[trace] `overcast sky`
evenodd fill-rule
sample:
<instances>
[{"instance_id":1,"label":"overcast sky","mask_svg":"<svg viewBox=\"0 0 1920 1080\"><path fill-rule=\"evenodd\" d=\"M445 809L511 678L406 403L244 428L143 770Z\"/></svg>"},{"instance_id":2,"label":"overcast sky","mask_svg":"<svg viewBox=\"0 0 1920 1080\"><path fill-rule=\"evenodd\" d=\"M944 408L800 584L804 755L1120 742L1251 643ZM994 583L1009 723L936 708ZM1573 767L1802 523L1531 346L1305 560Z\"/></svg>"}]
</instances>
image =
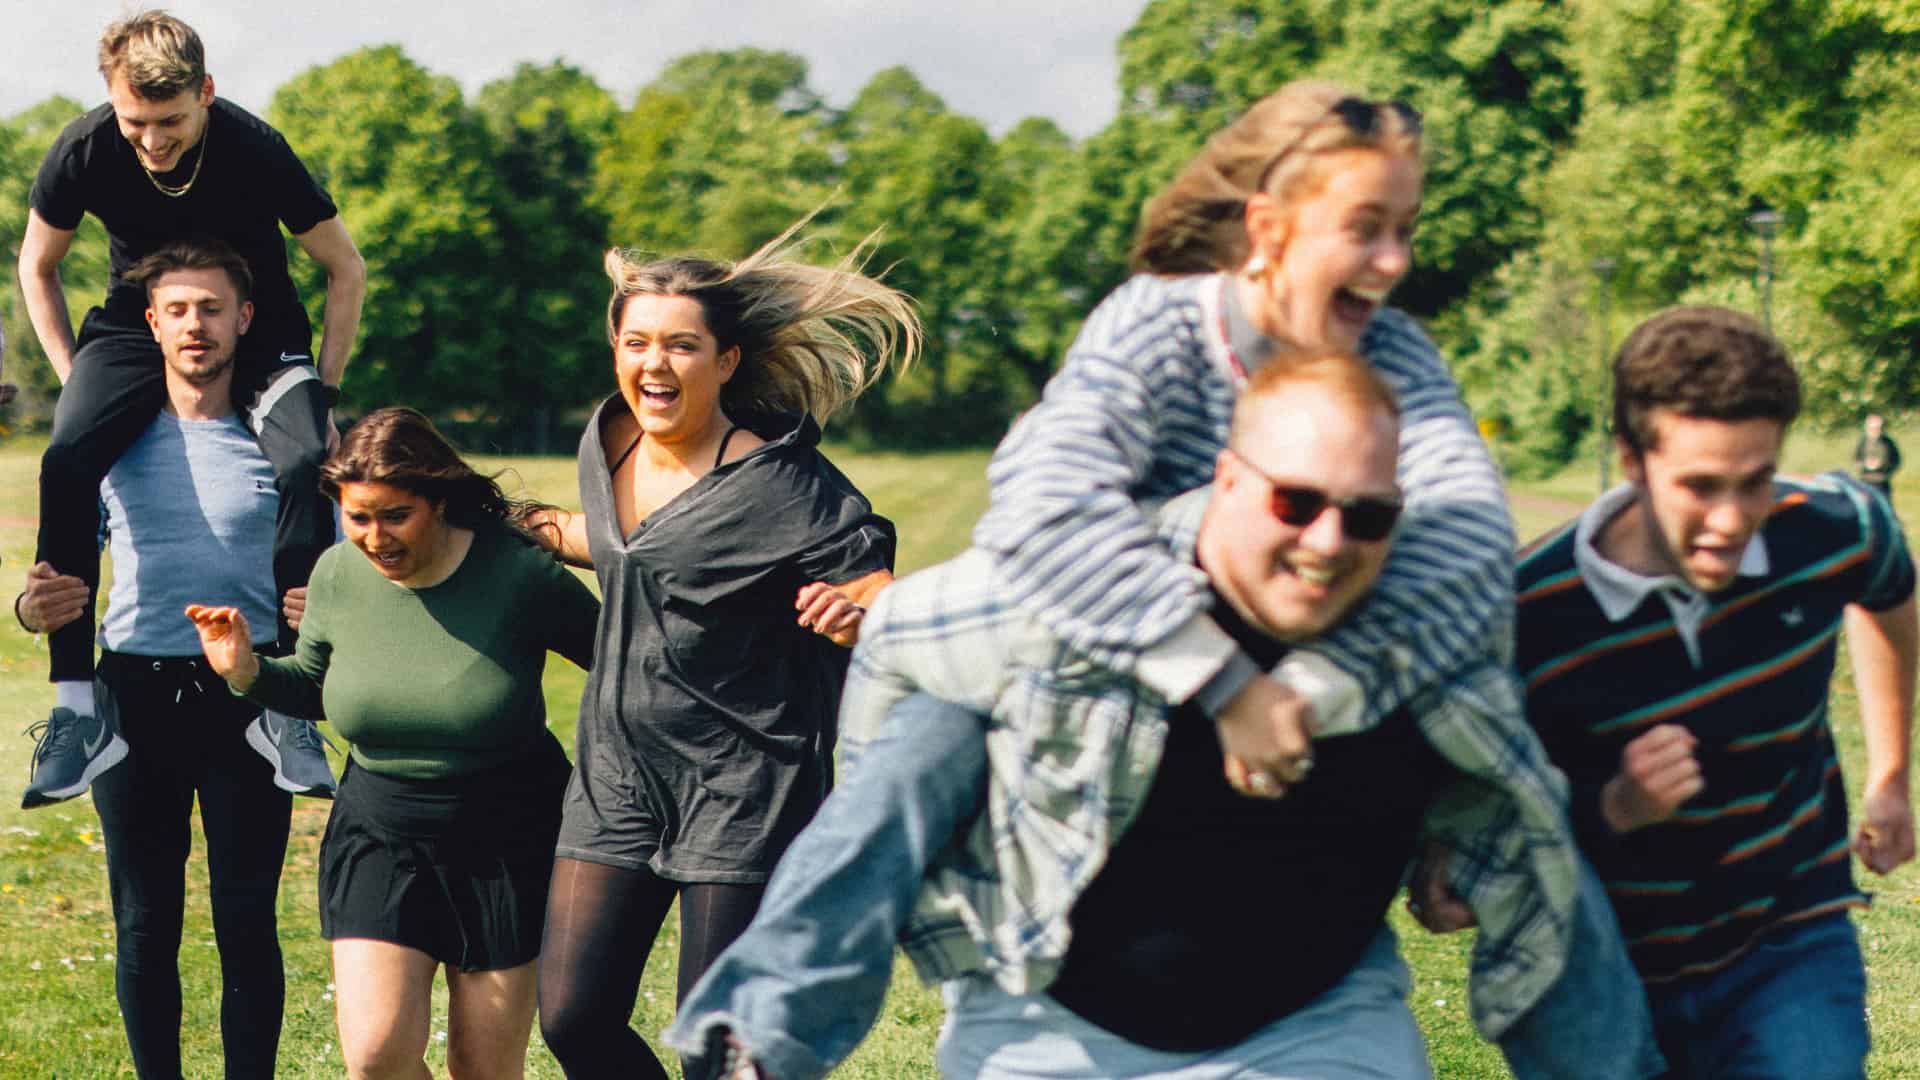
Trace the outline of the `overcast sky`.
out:
<instances>
[{"instance_id":1,"label":"overcast sky","mask_svg":"<svg viewBox=\"0 0 1920 1080\"><path fill-rule=\"evenodd\" d=\"M978 118L998 135L1027 115L1047 115L1077 138L1098 131L1117 109L1115 44L1145 6L1145 0L619 0L546 0L537 4L476 0L175 0L161 5L194 26L205 42L218 93L256 112L264 111L273 91L295 73L364 45L398 43L418 64L457 79L470 94L524 60L544 63L558 57L585 69L625 105L670 59L700 49L752 46L796 51L809 62L811 85L833 105L844 105L878 70L905 64L954 111ZM9 115L58 93L92 105L105 99L93 58L99 32L132 6L120 0L0 0L0 115Z\"/></svg>"}]
</instances>

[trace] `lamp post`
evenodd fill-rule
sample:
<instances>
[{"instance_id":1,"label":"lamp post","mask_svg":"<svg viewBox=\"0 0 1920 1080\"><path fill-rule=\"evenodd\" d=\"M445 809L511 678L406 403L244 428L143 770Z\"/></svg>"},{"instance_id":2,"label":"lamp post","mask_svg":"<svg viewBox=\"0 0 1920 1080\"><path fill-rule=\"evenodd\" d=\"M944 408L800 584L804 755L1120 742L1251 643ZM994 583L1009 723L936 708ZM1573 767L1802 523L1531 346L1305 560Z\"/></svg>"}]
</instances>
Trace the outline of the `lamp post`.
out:
<instances>
[{"instance_id":1,"label":"lamp post","mask_svg":"<svg viewBox=\"0 0 1920 1080\"><path fill-rule=\"evenodd\" d=\"M1763 201L1756 201L1756 208L1747 216L1747 222L1761 240L1762 252L1760 271L1760 300L1764 326L1771 335L1771 287L1773 279L1773 239L1783 220L1782 215Z\"/></svg>"},{"instance_id":2,"label":"lamp post","mask_svg":"<svg viewBox=\"0 0 1920 1080\"><path fill-rule=\"evenodd\" d=\"M1591 268L1598 281L1597 320L1600 328L1599 379L1599 392L1594 395L1594 430L1596 434L1599 475L1599 490L1604 494L1610 487L1609 460L1612 449L1611 440L1608 436L1608 406L1610 400L1608 370L1610 350L1610 280L1617 267L1616 261L1610 257L1600 256L1592 261Z\"/></svg>"}]
</instances>

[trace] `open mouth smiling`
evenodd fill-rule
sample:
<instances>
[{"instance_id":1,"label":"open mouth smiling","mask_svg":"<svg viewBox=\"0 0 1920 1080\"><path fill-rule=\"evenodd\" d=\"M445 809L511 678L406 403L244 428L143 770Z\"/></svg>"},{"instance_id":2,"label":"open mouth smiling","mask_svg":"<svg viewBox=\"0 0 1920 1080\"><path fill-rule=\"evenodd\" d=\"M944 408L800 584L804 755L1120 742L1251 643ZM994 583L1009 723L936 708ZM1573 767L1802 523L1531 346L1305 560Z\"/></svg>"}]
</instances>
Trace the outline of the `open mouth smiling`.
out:
<instances>
[{"instance_id":1,"label":"open mouth smiling","mask_svg":"<svg viewBox=\"0 0 1920 1080\"><path fill-rule=\"evenodd\" d=\"M1356 324L1364 324L1383 303L1387 294L1385 289L1364 289L1356 287L1341 287L1334 292L1334 308L1337 315L1344 320Z\"/></svg>"}]
</instances>

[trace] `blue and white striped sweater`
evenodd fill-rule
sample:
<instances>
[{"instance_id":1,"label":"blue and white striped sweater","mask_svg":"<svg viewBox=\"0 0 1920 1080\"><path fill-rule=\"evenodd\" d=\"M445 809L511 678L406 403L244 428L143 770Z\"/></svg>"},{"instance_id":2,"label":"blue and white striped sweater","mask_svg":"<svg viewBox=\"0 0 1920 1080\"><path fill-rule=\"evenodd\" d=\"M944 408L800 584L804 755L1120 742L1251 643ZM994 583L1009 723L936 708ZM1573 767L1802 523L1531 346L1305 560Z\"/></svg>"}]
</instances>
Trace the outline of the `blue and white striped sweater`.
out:
<instances>
[{"instance_id":1,"label":"blue and white striped sweater","mask_svg":"<svg viewBox=\"0 0 1920 1080\"><path fill-rule=\"evenodd\" d=\"M1206 611L1209 596L1204 578L1191 564L1181 564L1155 537L1148 506L1211 481L1215 456L1224 445L1238 388L1219 323L1220 276L1138 277L1118 288L1090 316L1042 399L1011 430L989 465L992 504L975 529L974 543L996 555L999 579L1014 603L1071 646L1118 673L1133 674L1142 654ZM1403 414L1399 479L1408 504L1380 584L1363 610L1311 647L1360 684L1368 724L1476 667L1506 662L1511 627L1513 530L1499 474L1441 356L1411 316L1385 309L1369 323L1359 349L1396 391Z\"/></svg>"}]
</instances>

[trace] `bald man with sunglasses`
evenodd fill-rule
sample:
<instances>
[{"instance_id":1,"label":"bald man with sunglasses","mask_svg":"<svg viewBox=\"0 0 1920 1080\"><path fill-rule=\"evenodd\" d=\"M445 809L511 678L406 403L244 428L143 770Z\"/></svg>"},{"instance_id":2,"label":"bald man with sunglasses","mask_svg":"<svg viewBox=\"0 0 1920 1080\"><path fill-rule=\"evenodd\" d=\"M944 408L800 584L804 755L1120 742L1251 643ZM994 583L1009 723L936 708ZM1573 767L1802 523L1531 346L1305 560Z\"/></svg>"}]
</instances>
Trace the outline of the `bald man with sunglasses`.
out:
<instances>
[{"instance_id":1,"label":"bald man with sunglasses","mask_svg":"<svg viewBox=\"0 0 1920 1080\"><path fill-rule=\"evenodd\" d=\"M1423 1039L1405 1002L1411 981L1384 915L1427 837L1446 837L1463 856L1450 880L1482 927L1472 999L1484 1031L1508 1030L1557 984L1570 944L1580 873L1563 810L1563 785L1514 707L1457 708L1453 696L1395 714L1368 731L1314 742L1314 755L1287 779L1251 771L1227 753L1197 705L1169 706L1137 679L1113 674L1064 647L1002 597L987 554L975 551L890 586L867 616L842 706L843 766L853 778L829 800L773 878L759 917L686 999L667 1040L689 1052L689 1078L806 1080L823 1075L864 1036L884 994L886 960L896 936L926 980L945 983L949 1014L939 1049L943 1075L973 1077L1430 1076ZM1330 350L1270 363L1251 377L1210 487L1170 502L1159 517L1168 547L1204 572L1214 592L1213 617L1259 662L1271 668L1292 645L1323 633L1361 605L1384 565L1397 515L1398 406L1379 374L1355 356ZM980 772L990 775L984 811L952 836L917 820L876 825L876 807L946 804ZM913 708L920 692L993 714L983 746L932 738ZM937 744L924 767L861 775L860 755L902 738ZM926 882L899 881L875 847L936 839ZM1616 935L1605 942L1616 985L1633 989ZM1474 692L1512 697L1511 683L1497 680ZM1580 1075L1555 1063L1521 1075ZM1592 993L1581 1007L1618 1020ZM916 790L870 798L888 782Z\"/></svg>"}]
</instances>

